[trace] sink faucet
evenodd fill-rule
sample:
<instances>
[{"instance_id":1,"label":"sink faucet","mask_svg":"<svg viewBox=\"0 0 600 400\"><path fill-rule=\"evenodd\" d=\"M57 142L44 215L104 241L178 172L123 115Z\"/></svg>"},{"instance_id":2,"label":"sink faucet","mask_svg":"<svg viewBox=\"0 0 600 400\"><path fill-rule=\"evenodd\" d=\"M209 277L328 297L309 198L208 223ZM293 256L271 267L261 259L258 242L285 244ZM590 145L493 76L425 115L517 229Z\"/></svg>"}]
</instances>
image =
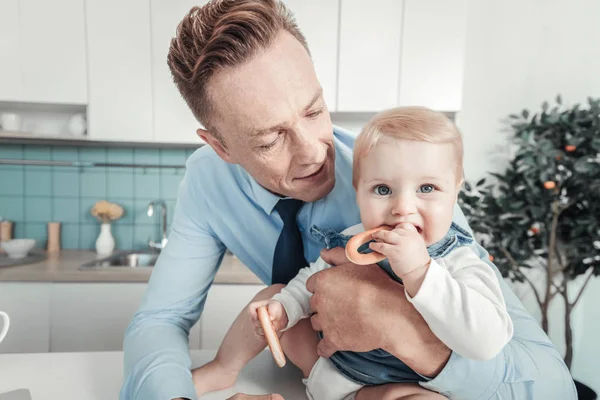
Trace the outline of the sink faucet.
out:
<instances>
[{"instance_id":1,"label":"sink faucet","mask_svg":"<svg viewBox=\"0 0 600 400\"><path fill-rule=\"evenodd\" d=\"M149 203L147 210L147 216L152 217L155 211L155 207L160 206L161 210L161 228L162 238L160 242L155 242L150 239L148 244L150 248L160 250L164 248L168 240L167 237L167 208L166 203L162 200L157 200Z\"/></svg>"}]
</instances>

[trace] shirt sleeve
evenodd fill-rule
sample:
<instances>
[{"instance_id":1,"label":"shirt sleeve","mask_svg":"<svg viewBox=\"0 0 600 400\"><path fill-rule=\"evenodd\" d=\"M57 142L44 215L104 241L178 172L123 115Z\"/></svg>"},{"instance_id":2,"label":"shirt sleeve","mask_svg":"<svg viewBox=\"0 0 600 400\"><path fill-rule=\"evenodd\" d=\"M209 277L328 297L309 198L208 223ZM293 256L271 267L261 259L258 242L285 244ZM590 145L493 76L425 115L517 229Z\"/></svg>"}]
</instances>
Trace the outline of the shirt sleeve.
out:
<instances>
[{"instance_id":1,"label":"shirt sleeve","mask_svg":"<svg viewBox=\"0 0 600 400\"><path fill-rule=\"evenodd\" d=\"M489 360L496 356L513 336L513 325L506 308L498 280L493 269L479 259L469 247L464 246L458 248L442 259L432 260L428 271L421 287L415 296L411 298L407 292L407 298L421 314L434 334L453 351L466 358L477 360Z\"/></svg>"},{"instance_id":2,"label":"shirt sleeve","mask_svg":"<svg viewBox=\"0 0 600 400\"><path fill-rule=\"evenodd\" d=\"M124 349L125 378L120 394L120 400L161 400L179 398L197 399L191 376L191 360L189 354L188 334L191 328L198 320L205 303L207 293L225 252L225 247L212 232L205 218L210 212L198 190L198 184L189 168L180 185L173 223L166 247L162 251L154 268L142 305L134 316L125 334Z\"/></svg>"},{"instance_id":3,"label":"shirt sleeve","mask_svg":"<svg viewBox=\"0 0 600 400\"><path fill-rule=\"evenodd\" d=\"M317 261L311 264L307 267L301 269L295 277L282 289L280 293L276 294L273 299L281 302L287 314L288 320L288 324L284 331L289 329L296 325L300 320L311 316L310 303L310 299L313 294L306 289L306 283L310 276L320 271L330 267L320 256Z\"/></svg>"}]
</instances>

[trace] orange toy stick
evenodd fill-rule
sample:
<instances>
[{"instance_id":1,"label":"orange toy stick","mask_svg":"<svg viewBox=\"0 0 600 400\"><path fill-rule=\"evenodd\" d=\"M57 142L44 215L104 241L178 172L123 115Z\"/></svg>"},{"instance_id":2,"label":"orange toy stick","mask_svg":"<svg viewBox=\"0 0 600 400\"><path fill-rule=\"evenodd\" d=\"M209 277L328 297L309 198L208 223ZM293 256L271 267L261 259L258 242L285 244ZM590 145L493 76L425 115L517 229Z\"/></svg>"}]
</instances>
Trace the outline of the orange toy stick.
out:
<instances>
[{"instance_id":1,"label":"orange toy stick","mask_svg":"<svg viewBox=\"0 0 600 400\"><path fill-rule=\"evenodd\" d=\"M262 306L257 309L258 317L266 339L269 347L272 353L274 359L276 363L279 367L284 367L286 364L286 358L283 351L277 334L274 328L271 320L266 306Z\"/></svg>"}]
</instances>

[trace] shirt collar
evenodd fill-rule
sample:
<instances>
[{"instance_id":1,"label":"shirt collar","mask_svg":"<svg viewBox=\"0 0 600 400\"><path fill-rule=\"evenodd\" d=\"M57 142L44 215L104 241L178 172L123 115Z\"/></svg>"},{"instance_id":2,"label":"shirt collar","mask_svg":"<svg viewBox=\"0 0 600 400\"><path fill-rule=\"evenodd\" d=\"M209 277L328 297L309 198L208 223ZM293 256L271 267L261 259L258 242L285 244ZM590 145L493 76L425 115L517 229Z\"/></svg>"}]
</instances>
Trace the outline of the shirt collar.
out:
<instances>
[{"instance_id":1,"label":"shirt collar","mask_svg":"<svg viewBox=\"0 0 600 400\"><path fill-rule=\"evenodd\" d=\"M256 181L253 177L246 173L250 181L251 188L253 193L255 202L268 214L270 215L277 203L282 197L274 194L263 187Z\"/></svg>"}]
</instances>

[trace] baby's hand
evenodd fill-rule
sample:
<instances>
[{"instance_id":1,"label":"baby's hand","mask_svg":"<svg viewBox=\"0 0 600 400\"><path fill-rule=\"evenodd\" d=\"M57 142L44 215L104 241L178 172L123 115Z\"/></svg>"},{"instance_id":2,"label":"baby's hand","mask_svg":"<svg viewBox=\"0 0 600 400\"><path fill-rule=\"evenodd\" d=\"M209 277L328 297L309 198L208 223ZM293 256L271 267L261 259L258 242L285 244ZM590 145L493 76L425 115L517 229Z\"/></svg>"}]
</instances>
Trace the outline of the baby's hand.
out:
<instances>
[{"instance_id":1,"label":"baby's hand","mask_svg":"<svg viewBox=\"0 0 600 400\"><path fill-rule=\"evenodd\" d=\"M279 332L287 327L288 323L288 319L286 311L281 302L270 299L269 300L257 301L250 304L248 308L251 320L255 328L256 333L264 337L264 333L260 324L257 311L261 306L267 306L267 310L276 332Z\"/></svg>"},{"instance_id":2,"label":"baby's hand","mask_svg":"<svg viewBox=\"0 0 600 400\"><path fill-rule=\"evenodd\" d=\"M383 230L373 233L372 236L377 242L372 242L369 248L384 255L388 258L390 265L396 274L401 277L428 263L430 259L424 240L413 225L409 223L401 223L394 230L390 231Z\"/></svg>"}]
</instances>

